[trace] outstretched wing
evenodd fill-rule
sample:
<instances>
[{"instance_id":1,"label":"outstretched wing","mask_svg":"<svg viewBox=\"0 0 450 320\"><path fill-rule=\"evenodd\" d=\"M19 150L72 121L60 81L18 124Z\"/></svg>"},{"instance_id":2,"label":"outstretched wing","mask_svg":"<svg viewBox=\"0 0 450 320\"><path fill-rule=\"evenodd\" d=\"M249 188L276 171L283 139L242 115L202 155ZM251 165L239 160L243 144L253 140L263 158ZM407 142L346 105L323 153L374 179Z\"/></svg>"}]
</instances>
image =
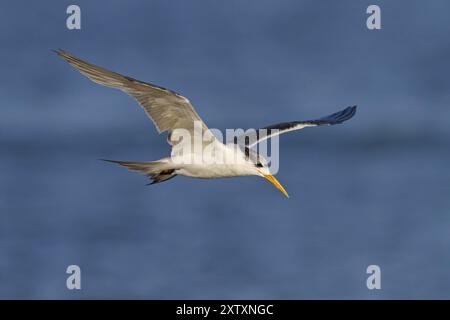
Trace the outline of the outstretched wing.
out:
<instances>
[{"instance_id":1,"label":"outstretched wing","mask_svg":"<svg viewBox=\"0 0 450 320\"><path fill-rule=\"evenodd\" d=\"M172 130L181 128L186 129L192 133L194 129L194 121L200 122L202 130L207 130L206 126L192 106L188 99L175 92L153 84L137 80L102 68L84 61L68 53L61 50L54 50L58 55L63 58L80 72L91 80L99 84L110 87L120 89L135 98L143 108L156 127L159 133L166 131L169 132L168 142L172 144L170 138Z\"/></svg>"},{"instance_id":2,"label":"outstretched wing","mask_svg":"<svg viewBox=\"0 0 450 320\"><path fill-rule=\"evenodd\" d=\"M288 132L302 129L307 127L324 126L331 125L340 124L350 119L355 115L357 107L356 106L346 107L345 109L327 116L314 120L299 121L289 122L285 122L272 125L265 127L257 131L256 140L250 142L248 147L252 147L260 142L275 136Z\"/></svg>"}]
</instances>

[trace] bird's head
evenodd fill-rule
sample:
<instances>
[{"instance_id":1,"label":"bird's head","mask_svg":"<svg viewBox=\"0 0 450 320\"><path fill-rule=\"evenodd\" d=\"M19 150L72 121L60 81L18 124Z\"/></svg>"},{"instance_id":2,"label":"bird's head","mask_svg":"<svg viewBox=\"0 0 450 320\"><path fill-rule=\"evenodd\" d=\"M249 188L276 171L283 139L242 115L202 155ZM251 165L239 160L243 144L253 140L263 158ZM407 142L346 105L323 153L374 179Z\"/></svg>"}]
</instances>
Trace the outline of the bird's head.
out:
<instances>
[{"instance_id":1,"label":"bird's head","mask_svg":"<svg viewBox=\"0 0 450 320\"><path fill-rule=\"evenodd\" d=\"M253 173L255 175L261 176L267 180L277 188L281 192L287 197L290 198L287 192L281 184L275 177L275 176L271 174L268 162L264 157L258 154L254 150L247 149L246 152L247 163L250 169Z\"/></svg>"}]
</instances>

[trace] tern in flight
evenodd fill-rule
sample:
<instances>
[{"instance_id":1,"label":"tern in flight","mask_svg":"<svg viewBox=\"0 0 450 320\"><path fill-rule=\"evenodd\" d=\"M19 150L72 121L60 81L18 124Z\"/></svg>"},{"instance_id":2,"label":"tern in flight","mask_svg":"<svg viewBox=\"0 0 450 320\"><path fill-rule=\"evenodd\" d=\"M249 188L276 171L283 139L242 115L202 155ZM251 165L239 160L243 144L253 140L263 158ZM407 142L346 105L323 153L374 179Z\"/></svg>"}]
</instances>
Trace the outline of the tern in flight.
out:
<instances>
[{"instance_id":1,"label":"tern in flight","mask_svg":"<svg viewBox=\"0 0 450 320\"><path fill-rule=\"evenodd\" d=\"M286 122L269 126L259 130L255 140L244 145L236 143L224 144L214 137L209 142L213 144L216 149L229 156L224 163L216 162L211 160L215 153L210 155L208 159L190 162L177 161L173 156L150 162L134 162L106 160L115 163L146 175L153 180L151 184L166 181L178 175L199 178L220 178L242 176L260 176L268 180L288 198L288 194L284 188L270 172L267 160L255 151L251 147L262 141L283 133L302 129L307 127L322 126L339 124L353 117L356 112L356 106L351 106L330 115L314 120ZM168 143L174 148L179 145L180 139L176 139L173 134L178 129L182 129L193 135L197 127L204 131L208 131L207 126L201 119L188 99L173 91L150 83L137 80L105 69L82 60L62 50L55 50L56 53L92 81L105 86L119 89L135 98L153 122L158 132L168 132ZM197 159L196 147L187 150L193 150L191 156Z\"/></svg>"}]
</instances>

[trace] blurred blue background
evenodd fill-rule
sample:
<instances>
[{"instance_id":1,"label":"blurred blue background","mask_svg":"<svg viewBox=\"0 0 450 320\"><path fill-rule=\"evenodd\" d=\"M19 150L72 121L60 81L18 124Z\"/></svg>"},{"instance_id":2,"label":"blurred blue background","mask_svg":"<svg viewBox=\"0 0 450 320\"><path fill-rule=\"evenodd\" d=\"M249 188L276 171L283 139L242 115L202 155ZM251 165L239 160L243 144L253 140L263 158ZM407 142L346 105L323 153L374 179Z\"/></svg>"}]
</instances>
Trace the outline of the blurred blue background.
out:
<instances>
[{"instance_id":1,"label":"blurred blue background","mask_svg":"<svg viewBox=\"0 0 450 320\"><path fill-rule=\"evenodd\" d=\"M69 31L66 27L68 1L31 2L20 0L0 3L1 72L0 77L0 298L66 299L111 298L161 299L166 298L274 298L295 299L326 298L349 299L450 298L450 138L450 26L448 1L328 1L270 0L248 1L228 0L76 1L82 12L82 30ZM281 166L278 177L292 197L286 200L274 187L257 177L202 181L178 177L169 182L147 187L145 177L102 162L98 158L142 161L158 159L170 154L164 135L159 135L134 100L120 92L91 83L49 50L59 47L87 60L123 74L170 88L188 97L212 129L259 127L282 121L316 118L355 104L360 107L355 118L341 126L309 129L281 137ZM382 8L382 30L372 32L366 28L366 6L376 3ZM82 268L82 291L66 290L66 266L76 264ZM370 291L366 288L366 267L374 263L382 267L382 289Z\"/></svg>"}]
</instances>

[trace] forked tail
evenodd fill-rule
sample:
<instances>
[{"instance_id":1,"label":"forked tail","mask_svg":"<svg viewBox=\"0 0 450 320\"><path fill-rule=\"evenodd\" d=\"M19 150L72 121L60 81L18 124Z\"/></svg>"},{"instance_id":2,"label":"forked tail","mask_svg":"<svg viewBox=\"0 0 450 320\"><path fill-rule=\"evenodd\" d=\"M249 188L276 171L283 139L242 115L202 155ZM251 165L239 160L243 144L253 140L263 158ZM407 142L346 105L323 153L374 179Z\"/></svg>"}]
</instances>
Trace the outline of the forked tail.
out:
<instances>
[{"instance_id":1,"label":"forked tail","mask_svg":"<svg viewBox=\"0 0 450 320\"><path fill-rule=\"evenodd\" d=\"M166 181L176 176L175 170L171 164L167 161L161 160L162 161L144 162L131 162L110 160L104 159L100 159L104 161L113 163L118 164L127 168L132 171L138 172L146 175L153 180L149 185Z\"/></svg>"}]
</instances>

